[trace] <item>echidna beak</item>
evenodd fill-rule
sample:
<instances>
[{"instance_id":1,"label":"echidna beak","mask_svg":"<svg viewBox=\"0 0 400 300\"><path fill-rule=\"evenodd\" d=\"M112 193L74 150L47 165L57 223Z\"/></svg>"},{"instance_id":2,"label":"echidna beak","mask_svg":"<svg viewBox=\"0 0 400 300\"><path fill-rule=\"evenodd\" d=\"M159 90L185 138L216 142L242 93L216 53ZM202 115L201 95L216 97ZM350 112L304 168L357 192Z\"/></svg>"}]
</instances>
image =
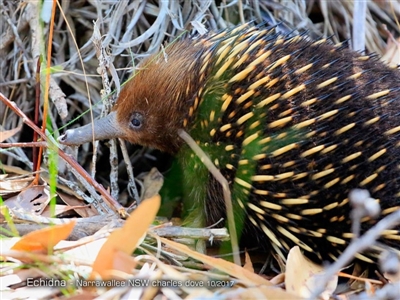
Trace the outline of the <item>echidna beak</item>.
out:
<instances>
[{"instance_id":1,"label":"echidna beak","mask_svg":"<svg viewBox=\"0 0 400 300\"><path fill-rule=\"evenodd\" d=\"M78 128L68 130L62 135L57 139L61 144L70 145L79 145L96 140L110 139L122 137L125 135L118 125L116 117L116 112L114 111L107 116L103 118L94 121L94 122Z\"/></svg>"}]
</instances>

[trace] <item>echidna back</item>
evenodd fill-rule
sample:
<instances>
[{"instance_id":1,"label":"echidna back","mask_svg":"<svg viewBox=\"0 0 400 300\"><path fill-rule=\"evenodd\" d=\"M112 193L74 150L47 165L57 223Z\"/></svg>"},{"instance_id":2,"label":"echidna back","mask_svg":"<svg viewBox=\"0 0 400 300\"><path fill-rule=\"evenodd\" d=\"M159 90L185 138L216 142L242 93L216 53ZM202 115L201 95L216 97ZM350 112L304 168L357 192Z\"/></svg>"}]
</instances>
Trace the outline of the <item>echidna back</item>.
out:
<instances>
[{"instance_id":1,"label":"echidna back","mask_svg":"<svg viewBox=\"0 0 400 300\"><path fill-rule=\"evenodd\" d=\"M184 122L186 128L230 182L237 222L243 221L245 235L251 232L258 244L283 254L296 244L319 259L332 259L341 253L352 236L348 195L351 189L360 188L368 189L373 197L381 203L383 217L398 208L400 203L398 191L399 186L398 171L400 121L398 112L400 79L398 70L389 68L373 56L363 56L340 45L336 46L325 40L315 42L300 36L292 37L278 35L274 30L244 26L192 42L203 47L199 55L199 82L207 82L192 100L190 112ZM212 224L226 215L219 185L186 146L179 154L184 179L190 201L205 209L206 224ZM382 239L385 244L399 249L398 232L388 232ZM365 219L362 224L363 232L377 221ZM208 180L208 185L200 188L203 179Z\"/></svg>"}]
</instances>

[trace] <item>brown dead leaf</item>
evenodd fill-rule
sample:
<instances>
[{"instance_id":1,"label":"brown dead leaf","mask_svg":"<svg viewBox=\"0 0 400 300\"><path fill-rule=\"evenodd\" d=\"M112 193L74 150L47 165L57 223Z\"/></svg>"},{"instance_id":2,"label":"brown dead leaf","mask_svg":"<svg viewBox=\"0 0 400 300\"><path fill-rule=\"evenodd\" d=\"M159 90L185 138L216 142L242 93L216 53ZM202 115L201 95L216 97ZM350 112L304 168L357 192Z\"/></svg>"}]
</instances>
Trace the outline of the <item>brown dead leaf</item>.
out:
<instances>
[{"instance_id":1,"label":"brown dead leaf","mask_svg":"<svg viewBox=\"0 0 400 300\"><path fill-rule=\"evenodd\" d=\"M74 217L76 216L75 212L74 207L63 205L57 204L53 207L54 206L46 206L45 208L41 214L42 215L40 216L52 218L51 217L61 218Z\"/></svg>"},{"instance_id":2,"label":"brown dead leaf","mask_svg":"<svg viewBox=\"0 0 400 300\"><path fill-rule=\"evenodd\" d=\"M12 176L8 177L6 173L4 177L5 178L1 178L0 183L0 195L3 196L16 193L29 186L29 184L33 181L34 177L30 175L26 177L16 176L17 177Z\"/></svg>"},{"instance_id":3,"label":"brown dead leaf","mask_svg":"<svg viewBox=\"0 0 400 300\"><path fill-rule=\"evenodd\" d=\"M19 126L13 129L4 131L0 131L0 142L2 142L11 137L20 131L22 127L22 125Z\"/></svg>"},{"instance_id":4,"label":"brown dead leaf","mask_svg":"<svg viewBox=\"0 0 400 300\"><path fill-rule=\"evenodd\" d=\"M285 282L286 290L289 292L304 298L309 298L315 289L315 287L318 283L319 276L324 273L324 267L316 264L312 262L301 253L300 249L297 245L289 251L285 276ZM329 283L324 292L320 296L321 299L328 299L337 286L338 277L336 275Z\"/></svg>"},{"instance_id":5,"label":"brown dead leaf","mask_svg":"<svg viewBox=\"0 0 400 300\"><path fill-rule=\"evenodd\" d=\"M195 251L186 246L170 240L160 237L161 242L172 248L173 248L189 256L223 272L233 277L237 278L241 280L246 284L251 285L271 285L271 283L267 280L258 275L247 270L242 267L225 260L208 256Z\"/></svg>"},{"instance_id":6,"label":"brown dead leaf","mask_svg":"<svg viewBox=\"0 0 400 300\"><path fill-rule=\"evenodd\" d=\"M48 226L49 227L29 233L21 238L11 249L14 250L48 253L58 242L65 239L69 236L73 229L77 221L73 220L69 222L61 225Z\"/></svg>"},{"instance_id":7,"label":"brown dead leaf","mask_svg":"<svg viewBox=\"0 0 400 300\"><path fill-rule=\"evenodd\" d=\"M43 211L50 201L50 193L49 189L47 185L36 185L38 186L33 186L23 190L21 193L4 201L4 204L11 209L21 209L25 211L34 213L40 215Z\"/></svg>"},{"instance_id":8,"label":"brown dead leaf","mask_svg":"<svg viewBox=\"0 0 400 300\"><path fill-rule=\"evenodd\" d=\"M150 225L154 220L160 206L161 200L159 195L155 195L154 197L144 200L133 212L127 220L123 227L112 232L106 242L101 249L93 265L93 269L90 278L93 279L100 277L104 280L110 278L112 270L116 270L116 259L117 257L118 266L123 267L119 261L120 257L117 252L120 251L130 255L142 241ZM117 270L130 272L130 269L119 269ZM125 268L129 268L128 264Z\"/></svg>"},{"instance_id":9,"label":"brown dead leaf","mask_svg":"<svg viewBox=\"0 0 400 300\"><path fill-rule=\"evenodd\" d=\"M96 215L98 215L98 213L94 207L90 205L85 205L84 201L76 198L76 197L63 192L58 192L58 196L60 197L62 201L72 207L77 214L84 218L86 217L90 217Z\"/></svg>"}]
</instances>

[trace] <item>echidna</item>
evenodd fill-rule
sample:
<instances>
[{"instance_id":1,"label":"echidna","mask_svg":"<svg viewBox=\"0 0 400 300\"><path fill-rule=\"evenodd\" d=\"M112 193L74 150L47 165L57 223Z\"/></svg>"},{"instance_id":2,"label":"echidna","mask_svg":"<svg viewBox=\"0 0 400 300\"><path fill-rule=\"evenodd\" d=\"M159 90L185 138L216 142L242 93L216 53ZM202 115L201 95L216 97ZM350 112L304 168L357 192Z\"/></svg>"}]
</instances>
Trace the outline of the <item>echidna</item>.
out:
<instances>
[{"instance_id":1,"label":"echidna","mask_svg":"<svg viewBox=\"0 0 400 300\"><path fill-rule=\"evenodd\" d=\"M132 143L155 148L176 155L180 165L186 197L203 208L207 224L213 224L226 214L220 186L177 134L178 129L185 129L208 155L229 182L236 211L246 219L243 231L250 232L265 249L272 249L284 255L293 245L298 245L306 252L321 260L332 260L341 253L352 237L348 195L350 190L358 187L368 189L373 197L380 202L383 217L400 207L399 193L400 181L398 172L400 121L398 109L400 102L400 72L386 66L375 57L353 52L343 45L334 45L325 39L313 41L306 37L280 34L273 28L263 28L247 24L232 29L191 39L184 39L167 47L164 53L146 59L121 92L113 111L107 117L94 121L94 139L123 138ZM92 140L92 124L68 131L59 139L64 145L81 144ZM384 233L380 242L389 247L400 248L399 228ZM361 226L364 232L376 222L365 217ZM370 259L360 254L359 258Z\"/></svg>"}]
</instances>

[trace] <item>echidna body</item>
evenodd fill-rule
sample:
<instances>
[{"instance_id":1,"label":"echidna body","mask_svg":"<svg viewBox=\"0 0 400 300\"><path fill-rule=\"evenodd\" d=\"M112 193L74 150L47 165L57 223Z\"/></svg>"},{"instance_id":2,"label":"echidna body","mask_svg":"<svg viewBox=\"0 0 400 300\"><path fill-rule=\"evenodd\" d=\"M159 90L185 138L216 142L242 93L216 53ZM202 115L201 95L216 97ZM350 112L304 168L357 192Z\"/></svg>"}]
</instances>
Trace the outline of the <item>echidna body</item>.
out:
<instances>
[{"instance_id":1,"label":"echidna body","mask_svg":"<svg viewBox=\"0 0 400 300\"><path fill-rule=\"evenodd\" d=\"M108 117L94 122L95 139L123 138L135 144L152 147L175 154L180 162L185 193L198 206L204 206L204 215L208 226L226 215L220 187L209 173L206 168L177 135L178 129L186 129L229 181L238 222L245 220L244 232L251 233L265 249L273 249L284 256L294 244L321 260L336 258L352 238L348 193L353 188L365 188L380 202L383 217L400 207L398 170L400 122L399 114L400 92L400 71L388 67L372 56L365 56L324 40L312 41L302 36L284 36L274 30L245 25L218 34L180 41L166 48L165 52L145 60L135 75L122 90L114 110ZM59 139L63 144L81 144L92 140L92 124L69 131ZM386 245L399 249L399 230L385 232L381 240ZM375 221L364 218L362 225L363 231L371 227ZM369 260L360 254L359 258Z\"/></svg>"}]
</instances>

